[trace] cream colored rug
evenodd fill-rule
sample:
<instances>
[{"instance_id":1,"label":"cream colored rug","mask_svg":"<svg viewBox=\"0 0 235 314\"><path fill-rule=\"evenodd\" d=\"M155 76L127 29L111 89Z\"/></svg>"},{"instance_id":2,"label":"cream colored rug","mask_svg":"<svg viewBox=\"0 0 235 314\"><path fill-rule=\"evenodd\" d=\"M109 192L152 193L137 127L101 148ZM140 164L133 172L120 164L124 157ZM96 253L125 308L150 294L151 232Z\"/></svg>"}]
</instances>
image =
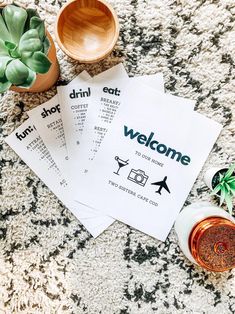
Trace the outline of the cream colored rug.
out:
<instances>
[{"instance_id":1,"label":"cream colored rug","mask_svg":"<svg viewBox=\"0 0 235 314\"><path fill-rule=\"evenodd\" d=\"M27 111L52 97L56 91L55 87L46 93L21 95L8 92L1 99L0 126L1 135L0 152L0 207L0 313L15 313L114 314L152 314L193 313L224 314L235 313L235 286L234 271L221 274L209 273L190 263L181 253L173 230L165 243L161 243L121 223L116 222L96 240L92 239L88 233L72 215L4 142L4 138L27 118ZM223 124L224 129L207 162L205 168L211 165L222 165L235 159L235 5L233 0L207 1L185 0L113 0L121 25L121 33L116 49L110 57L96 65L85 66L68 58L58 48L58 56L61 68L61 79L59 83L66 83L85 68L92 74L96 74L122 61L130 75L157 73L161 70L164 74L166 92L191 98L197 101L197 110ZM53 33L56 14L60 7L66 1L54 0L24 0L16 2L36 7L46 20L49 31ZM186 203L198 200L210 200L209 193L203 182L201 173Z\"/></svg>"}]
</instances>

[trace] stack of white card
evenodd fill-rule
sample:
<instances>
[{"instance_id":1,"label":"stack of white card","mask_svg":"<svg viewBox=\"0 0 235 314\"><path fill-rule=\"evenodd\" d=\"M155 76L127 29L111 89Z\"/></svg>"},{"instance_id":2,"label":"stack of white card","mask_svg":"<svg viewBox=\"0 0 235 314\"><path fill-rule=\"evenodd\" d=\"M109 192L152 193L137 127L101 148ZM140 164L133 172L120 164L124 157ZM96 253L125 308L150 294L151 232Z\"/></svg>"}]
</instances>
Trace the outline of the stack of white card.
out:
<instances>
[{"instance_id":1,"label":"stack of white card","mask_svg":"<svg viewBox=\"0 0 235 314\"><path fill-rule=\"evenodd\" d=\"M48 101L28 112L29 119L10 135L6 138L7 142L51 190L73 213L95 238L117 219L160 240L165 240L194 183L222 128L219 124L194 111L194 101L170 95L164 93L163 75L160 73L152 75L129 78L122 64L120 64L92 78L84 71L66 86L58 87L58 94Z\"/></svg>"}]
</instances>

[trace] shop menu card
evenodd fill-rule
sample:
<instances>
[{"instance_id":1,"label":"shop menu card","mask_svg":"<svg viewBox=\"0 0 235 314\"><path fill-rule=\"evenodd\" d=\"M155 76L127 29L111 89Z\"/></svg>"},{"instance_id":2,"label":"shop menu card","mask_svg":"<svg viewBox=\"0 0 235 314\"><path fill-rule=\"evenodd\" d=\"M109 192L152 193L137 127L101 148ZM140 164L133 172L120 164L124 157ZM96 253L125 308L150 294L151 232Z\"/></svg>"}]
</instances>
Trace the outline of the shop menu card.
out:
<instances>
[{"instance_id":1,"label":"shop menu card","mask_svg":"<svg viewBox=\"0 0 235 314\"><path fill-rule=\"evenodd\" d=\"M165 240L194 183L221 130L221 125L195 112L178 110L172 99L168 100L166 95L157 94L150 89L140 87L130 81L125 83L125 90L123 87L123 96L122 103L113 120L112 125L104 138L95 158L91 164L88 172L77 181L77 191L79 200L84 204L94 207L112 217L130 225L143 232L160 240Z\"/></svg>"}]
</instances>

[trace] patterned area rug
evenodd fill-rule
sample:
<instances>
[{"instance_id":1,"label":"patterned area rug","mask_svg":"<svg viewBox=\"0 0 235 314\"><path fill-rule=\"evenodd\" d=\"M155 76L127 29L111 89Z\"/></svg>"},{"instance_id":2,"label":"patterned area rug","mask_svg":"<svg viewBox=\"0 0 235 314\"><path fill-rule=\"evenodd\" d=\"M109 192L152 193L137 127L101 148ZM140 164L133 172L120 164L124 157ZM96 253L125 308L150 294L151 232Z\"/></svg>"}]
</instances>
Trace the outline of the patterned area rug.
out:
<instances>
[{"instance_id":1,"label":"patterned area rug","mask_svg":"<svg viewBox=\"0 0 235 314\"><path fill-rule=\"evenodd\" d=\"M0 128L1 132L0 155L1 160L0 219L0 313L30 313L145 314L199 313L222 314L235 313L235 286L234 271L223 273L210 273L190 263L181 252L173 229L165 243L157 241L117 221L95 241L85 229L36 176L4 142L3 138L9 134L27 118L27 111L52 97L57 92L54 88L45 93L20 95L9 91L1 99ZM58 48L58 56L61 68L61 78L59 83L66 83L85 68L92 74L96 74L122 61L130 75L148 74L163 71L166 91L173 94L195 99L197 111L225 125L222 133L204 169L212 165L222 165L235 159L235 122L234 118L235 84L235 5L233 0L210 1L182 0L112 0L113 4L118 14L121 26L120 38L115 50L110 57L96 65L85 66L74 61L67 57ZM48 29L52 34L57 11L65 1L55 0L23 0L16 3L37 7L42 17L46 19ZM202 180L203 170L187 199L187 204L197 200L210 200L209 192Z\"/></svg>"}]
</instances>

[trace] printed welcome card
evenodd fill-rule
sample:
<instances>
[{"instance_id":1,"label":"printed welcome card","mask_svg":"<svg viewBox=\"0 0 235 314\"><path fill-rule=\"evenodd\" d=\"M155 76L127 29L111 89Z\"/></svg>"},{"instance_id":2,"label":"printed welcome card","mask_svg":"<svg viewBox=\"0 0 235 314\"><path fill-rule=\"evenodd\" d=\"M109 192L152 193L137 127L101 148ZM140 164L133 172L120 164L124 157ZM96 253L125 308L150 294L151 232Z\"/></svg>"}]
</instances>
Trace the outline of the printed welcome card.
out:
<instances>
[{"instance_id":1,"label":"printed welcome card","mask_svg":"<svg viewBox=\"0 0 235 314\"><path fill-rule=\"evenodd\" d=\"M85 102L89 102L89 108L87 112L88 117L86 120L83 131L83 135L79 137L79 141L76 141L76 135L68 130L66 127L69 121L65 115L61 117L65 122L65 133L70 134L71 149L68 151L70 160L69 164L71 177L74 186L76 186L78 180L84 180L81 176L88 171L91 162L95 157L105 135L112 126L112 122L119 108L126 99L132 99L132 95L128 89L128 82L134 86L135 86L135 94L139 90L150 89L150 95L154 95L153 98L156 103L163 97L162 105L171 109L171 115L175 110L178 112L191 115L192 111L193 111L194 101L170 95L166 95L162 92L163 88L163 82L161 79L162 75L151 75L146 82L146 77L135 77L131 79L126 79L107 81L103 81L90 86L92 91L88 101L86 96L77 98L77 104L81 104ZM155 86L155 89L148 87L150 86Z\"/></svg>"},{"instance_id":2,"label":"printed welcome card","mask_svg":"<svg viewBox=\"0 0 235 314\"><path fill-rule=\"evenodd\" d=\"M125 98L112 122L112 126L106 134L88 173L82 179L77 182L77 191L79 200L84 204L94 207L121 221L126 223L160 240L165 240L173 224L189 193L196 178L221 130L221 125L197 113L177 110L177 106L165 106L166 100L164 96L154 96L151 89L137 87L129 82L126 91Z\"/></svg>"}]
</instances>

